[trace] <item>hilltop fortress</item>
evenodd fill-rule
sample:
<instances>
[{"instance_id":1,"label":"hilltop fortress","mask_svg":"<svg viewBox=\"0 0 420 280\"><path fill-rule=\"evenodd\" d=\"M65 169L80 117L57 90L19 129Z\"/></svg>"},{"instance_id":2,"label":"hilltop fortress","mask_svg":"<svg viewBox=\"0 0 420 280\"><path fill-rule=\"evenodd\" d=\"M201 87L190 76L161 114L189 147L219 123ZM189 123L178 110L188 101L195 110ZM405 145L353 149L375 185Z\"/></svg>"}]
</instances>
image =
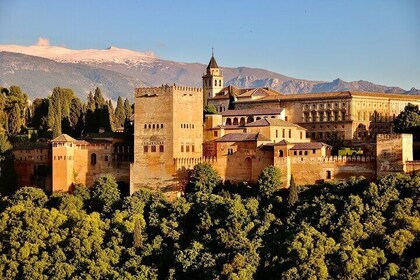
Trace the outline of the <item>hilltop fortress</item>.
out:
<instances>
[{"instance_id":1,"label":"hilltop fortress","mask_svg":"<svg viewBox=\"0 0 420 280\"><path fill-rule=\"evenodd\" d=\"M392 122L408 103L420 105L420 96L358 92L337 92L285 95L268 88L258 88L240 89L233 86L224 86L223 74L213 55L203 77L203 88L197 88L174 85L140 88L135 89L134 143L128 142L116 133L97 134L77 140L67 135L61 135L47 144L42 144L32 147L15 147L14 152L19 186L38 184L51 191L69 191L74 184L78 183L90 186L96 178L105 173L111 173L124 187L126 193L132 193L142 187L174 194L182 191L188 178L188 171L198 163L205 162L211 163L225 181L254 183L264 168L273 164L281 170L284 186L288 186L292 174L297 185L312 184L323 181L345 179L351 176L363 176L370 180L394 172L412 173L420 169L420 163L413 160L413 140L410 134L393 134ZM331 156L331 147L323 142L333 136L359 144L372 143L372 149L363 155L353 156ZM203 108L208 105L213 105L218 113L203 116Z\"/></svg>"}]
</instances>

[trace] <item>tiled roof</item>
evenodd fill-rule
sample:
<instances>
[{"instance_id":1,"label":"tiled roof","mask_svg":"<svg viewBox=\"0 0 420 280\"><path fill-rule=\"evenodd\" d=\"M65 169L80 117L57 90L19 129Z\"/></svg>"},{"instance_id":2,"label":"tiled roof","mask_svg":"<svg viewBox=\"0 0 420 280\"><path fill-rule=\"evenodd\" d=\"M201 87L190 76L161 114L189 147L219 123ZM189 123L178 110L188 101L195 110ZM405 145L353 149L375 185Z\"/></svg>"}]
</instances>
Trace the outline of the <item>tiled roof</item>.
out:
<instances>
[{"instance_id":1,"label":"tiled roof","mask_svg":"<svg viewBox=\"0 0 420 280\"><path fill-rule=\"evenodd\" d=\"M289 150L305 150L320 149L323 147L332 147L322 142L309 142L307 143L298 143L294 144L294 146Z\"/></svg>"},{"instance_id":2,"label":"tiled roof","mask_svg":"<svg viewBox=\"0 0 420 280\"><path fill-rule=\"evenodd\" d=\"M291 127L295 127L302 130L306 130L306 129L296 124L279 119L275 118L262 118L262 119L246 124L245 127L252 127L271 126Z\"/></svg>"},{"instance_id":3,"label":"tiled roof","mask_svg":"<svg viewBox=\"0 0 420 280\"><path fill-rule=\"evenodd\" d=\"M245 109L231 110L227 110L221 113L220 114L225 117L228 116L235 116L264 115L278 115L284 110L281 108L276 109L270 108L252 108L250 109Z\"/></svg>"},{"instance_id":4,"label":"tiled roof","mask_svg":"<svg viewBox=\"0 0 420 280\"><path fill-rule=\"evenodd\" d=\"M76 139L75 139L70 136L66 134L61 134L61 135L52 140L52 142L76 142Z\"/></svg>"},{"instance_id":5,"label":"tiled roof","mask_svg":"<svg viewBox=\"0 0 420 280\"><path fill-rule=\"evenodd\" d=\"M237 142L256 141L270 141L270 139L259 133L228 133L230 134L226 134L222 137L216 140L218 142Z\"/></svg>"},{"instance_id":6,"label":"tiled roof","mask_svg":"<svg viewBox=\"0 0 420 280\"><path fill-rule=\"evenodd\" d=\"M287 145L292 143L284 139L282 139L282 140L275 144L276 145Z\"/></svg>"},{"instance_id":7,"label":"tiled roof","mask_svg":"<svg viewBox=\"0 0 420 280\"><path fill-rule=\"evenodd\" d=\"M219 68L215 59L214 56L212 56L208 65L207 69L209 70L211 68Z\"/></svg>"}]
</instances>

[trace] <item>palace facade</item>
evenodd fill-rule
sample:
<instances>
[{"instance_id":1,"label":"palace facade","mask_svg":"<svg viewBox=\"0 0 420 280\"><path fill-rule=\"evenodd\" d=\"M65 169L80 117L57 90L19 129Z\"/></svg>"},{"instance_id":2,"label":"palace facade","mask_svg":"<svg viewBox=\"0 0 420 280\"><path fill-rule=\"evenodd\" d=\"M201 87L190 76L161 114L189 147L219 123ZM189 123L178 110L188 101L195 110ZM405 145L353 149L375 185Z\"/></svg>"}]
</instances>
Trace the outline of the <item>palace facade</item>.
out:
<instances>
[{"instance_id":1,"label":"palace facade","mask_svg":"<svg viewBox=\"0 0 420 280\"><path fill-rule=\"evenodd\" d=\"M19 185L40 184L50 191L70 191L74 184L92 185L95 179L106 173L112 174L131 193L143 187L173 195L182 191L188 179L188 173L197 163L206 162L211 163L225 181L254 183L264 168L273 164L281 170L284 186L288 187L292 174L297 185L312 184L323 181L346 179L351 176L363 176L370 180L394 172L415 172L420 169L420 163L413 160L413 145L412 135L402 134L393 134L392 122L408 103L420 105L420 96L358 92L335 92L286 95L268 88L256 88L240 89L233 86L224 86L223 74L213 55L203 77L203 88L186 87L177 85L137 88L135 92L134 142L126 141L119 133L91 135L82 139L74 139L67 135L62 135L48 143L43 143L35 147L15 147L14 152ZM334 136L356 143L370 143L374 148L370 153L359 156L347 157L331 156L331 147L323 142ZM203 116L203 107L212 104L217 110L216 114Z\"/></svg>"}]
</instances>

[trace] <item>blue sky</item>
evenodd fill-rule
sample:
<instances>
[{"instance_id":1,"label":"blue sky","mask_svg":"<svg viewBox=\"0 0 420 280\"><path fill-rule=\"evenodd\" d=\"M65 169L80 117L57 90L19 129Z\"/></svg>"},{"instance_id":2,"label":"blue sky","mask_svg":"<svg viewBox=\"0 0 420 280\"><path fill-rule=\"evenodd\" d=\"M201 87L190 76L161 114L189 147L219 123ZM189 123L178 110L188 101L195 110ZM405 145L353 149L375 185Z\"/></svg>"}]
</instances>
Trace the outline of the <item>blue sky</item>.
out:
<instances>
[{"instance_id":1,"label":"blue sky","mask_svg":"<svg viewBox=\"0 0 420 280\"><path fill-rule=\"evenodd\" d=\"M47 37L52 45L61 45L74 49L94 48L101 49L112 46L142 51L153 51L160 58L178 61L208 63L213 45L218 63L223 66L243 66L263 68L296 78L330 81L338 77L347 81L362 79L381 84L409 89L413 86L420 89L420 0L382 0L360 1L323 0L248 1L244 0L220 1L145 1L123 0L119 1L95 0L24 0L0 0L0 44L33 45L39 37Z\"/></svg>"}]
</instances>

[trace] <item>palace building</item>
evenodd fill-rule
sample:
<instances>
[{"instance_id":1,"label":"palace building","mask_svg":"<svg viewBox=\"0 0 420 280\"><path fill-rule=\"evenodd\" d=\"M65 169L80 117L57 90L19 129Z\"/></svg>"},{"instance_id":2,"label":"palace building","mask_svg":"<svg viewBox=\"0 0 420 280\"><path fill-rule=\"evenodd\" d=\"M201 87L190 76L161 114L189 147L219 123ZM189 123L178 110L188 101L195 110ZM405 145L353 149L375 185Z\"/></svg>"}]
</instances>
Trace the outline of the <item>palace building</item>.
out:
<instances>
[{"instance_id":1,"label":"palace building","mask_svg":"<svg viewBox=\"0 0 420 280\"><path fill-rule=\"evenodd\" d=\"M363 176L372 181L381 176L395 172L417 172L420 168L420 162L413 160L413 145L412 134L393 134L392 122L408 103L420 105L420 96L397 94L354 92L337 92L294 94L284 94L268 88L251 88L243 89L224 85L223 72L212 55L203 79L203 89L176 85L163 85L159 87L135 88L134 141L130 142L117 133L91 135L82 139L74 139L67 135L62 135L48 143L40 143L33 147L14 147L14 154L19 186L38 184L51 191L70 191L74 184L92 185L95 179L106 173L112 174L120 184L126 186L125 191L131 193L143 187L173 195L182 191L188 179L188 173L197 163L208 162L217 170L223 180L252 183L257 181L258 176L265 167L273 165L281 170L284 186L288 187L292 174L297 185L312 184L323 181L347 179L351 176ZM330 137L337 137L356 143L369 143L373 148L370 153L357 156L331 156L332 147L325 143ZM217 110L216 114L202 116L205 105L213 105Z\"/></svg>"}]
</instances>

